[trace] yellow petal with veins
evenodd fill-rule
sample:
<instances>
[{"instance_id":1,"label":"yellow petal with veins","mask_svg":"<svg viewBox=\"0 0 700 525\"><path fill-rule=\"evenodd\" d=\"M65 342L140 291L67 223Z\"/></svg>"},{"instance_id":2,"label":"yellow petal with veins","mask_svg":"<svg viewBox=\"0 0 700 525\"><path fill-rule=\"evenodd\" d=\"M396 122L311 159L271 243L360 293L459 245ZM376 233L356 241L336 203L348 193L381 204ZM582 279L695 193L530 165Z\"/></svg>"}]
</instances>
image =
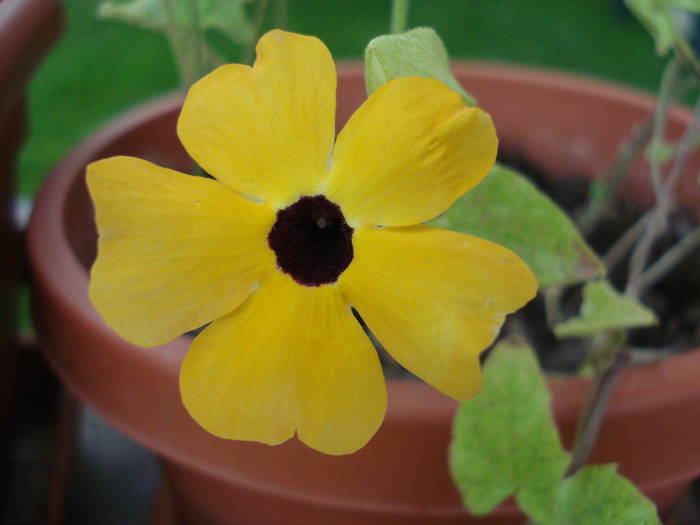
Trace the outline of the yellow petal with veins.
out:
<instances>
[{"instance_id":1,"label":"yellow petal with veins","mask_svg":"<svg viewBox=\"0 0 700 525\"><path fill-rule=\"evenodd\" d=\"M421 223L433 218L448 208L456 199L481 181L495 163L498 141L490 116L481 109L465 107L457 93L435 79L404 77L386 83L376 90L354 114L338 137L329 176L322 184L327 197L341 206L350 226L370 225L401 226Z\"/></svg>"},{"instance_id":2,"label":"yellow petal with veins","mask_svg":"<svg viewBox=\"0 0 700 525\"><path fill-rule=\"evenodd\" d=\"M251 289L266 273L274 269L274 255L267 245L266 237L275 219L274 211L269 207L249 201L219 182L183 174L135 158L115 157L89 164L87 182L95 207L99 238L97 259L91 270L90 299L109 326L128 341L141 346L157 346L234 310L249 294Z\"/></svg>"},{"instance_id":3,"label":"yellow petal with veins","mask_svg":"<svg viewBox=\"0 0 700 525\"><path fill-rule=\"evenodd\" d=\"M239 309L209 326L196 338L183 363L180 376L180 384L183 401L193 418L208 431L220 437L276 444L287 440L297 431L299 438L309 446L328 454L347 454L361 448L377 430L383 419L386 408L386 390L377 354L336 287L329 285L314 287L301 286L284 273L274 271Z\"/></svg>"},{"instance_id":4,"label":"yellow petal with veins","mask_svg":"<svg viewBox=\"0 0 700 525\"><path fill-rule=\"evenodd\" d=\"M425 226L400 228L363 228L356 230L353 239L355 259L338 280L341 290L389 353L404 367L446 394L461 400L470 398L480 391L482 382L478 356L495 338L507 314L521 307L535 295L537 284L534 275L521 259L504 247L475 237Z\"/></svg>"},{"instance_id":5,"label":"yellow petal with veins","mask_svg":"<svg viewBox=\"0 0 700 525\"><path fill-rule=\"evenodd\" d=\"M326 173L334 138L336 73L331 55L323 43L315 38L275 30L264 35L257 44L257 59L253 68L236 64L222 66L193 85L185 101L178 123L178 135L190 155L209 173L241 193L255 197L278 209L292 204L300 195L316 193L318 183Z\"/></svg>"}]
</instances>

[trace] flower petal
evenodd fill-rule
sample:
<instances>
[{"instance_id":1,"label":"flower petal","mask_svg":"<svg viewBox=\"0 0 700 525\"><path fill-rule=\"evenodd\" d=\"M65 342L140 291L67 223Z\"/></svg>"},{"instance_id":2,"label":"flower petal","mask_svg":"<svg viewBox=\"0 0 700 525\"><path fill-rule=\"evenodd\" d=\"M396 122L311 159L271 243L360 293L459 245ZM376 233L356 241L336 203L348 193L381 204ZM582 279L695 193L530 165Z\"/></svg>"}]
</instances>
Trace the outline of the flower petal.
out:
<instances>
[{"instance_id":1,"label":"flower petal","mask_svg":"<svg viewBox=\"0 0 700 525\"><path fill-rule=\"evenodd\" d=\"M495 338L506 314L518 309L533 297L537 287L535 277L523 261L506 248L479 238L425 226L402 228L363 228L356 230L353 238L355 257L349 268L340 276L339 285L351 304L356 308L370 329L400 364L446 394L458 399L466 399L478 393L481 387L481 377L478 356Z\"/></svg>"},{"instance_id":2,"label":"flower petal","mask_svg":"<svg viewBox=\"0 0 700 525\"><path fill-rule=\"evenodd\" d=\"M296 201L299 195L316 193L318 182L326 173L334 137L336 73L331 55L323 43L316 38L275 30L264 35L257 44L257 59L253 68L236 64L222 66L193 85L185 101L178 123L178 135L190 155L208 172L241 193L261 199L273 207L282 208Z\"/></svg>"},{"instance_id":3,"label":"flower petal","mask_svg":"<svg viewBox=\"0 0 700 525\"><path fill-rule=\"evenodd\" d=\"M136 158L114 157L93 163L88 168L87 182L95 207L99 238L97 259L91 270L90 298L109 326L126 339L140 346L156 346L234 310L249 294L252 286L267 272L274 268L274 254L267 246L266 237L275 219L274 211L269 207L249 201L219 182L204 178L185 175Z\"/></svg>"},{"instance_id":4,"label":"flower petal","mask_svg":"<svg viewBox=\"0 0 700 525\"><path fill-rule=\"evenodd\" d=\"M386 391L377 355L337 288L333 286L308 287L299 285L284 273L273 272L257 291L235 312L215 322L196 338L183 363L180 375L180 384L183 401L193 418L208 431L223 438L258 441L269 444L281 443L291 437L296 429L301 440L311 447L329 454L346 454L361 448L376 431L383 419L386 408Z\"/></svg>"},{"instance_id":5,"label":"flower petal","mask_svg":"<svg viewBox=\"0 0 700 525\"><path fill-rule=\"evenodd\" d=\"M403 77L387 82L375 91L351 118L337 139L331 171L324 183L324 192L330 200L340 205L350 225L356 227L363 224L393 226L411 225L427 221L444 211L460 196L481 181L494 164L498 142L490 116L480 109L464 107L458 94L437 80L415 77Z\"/></svg>"}]
</instances>

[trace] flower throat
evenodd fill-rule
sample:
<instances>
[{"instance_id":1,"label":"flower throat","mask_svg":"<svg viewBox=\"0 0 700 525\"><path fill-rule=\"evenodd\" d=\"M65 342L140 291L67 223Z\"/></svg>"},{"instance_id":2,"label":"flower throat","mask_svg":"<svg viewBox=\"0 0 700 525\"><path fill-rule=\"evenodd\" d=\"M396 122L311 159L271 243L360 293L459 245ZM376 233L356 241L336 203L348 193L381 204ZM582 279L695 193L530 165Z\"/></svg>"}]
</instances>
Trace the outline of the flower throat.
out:
<instances>
[{"instance_id":1,"label":"flower throat","mask_svg":"<svg viewBox=\"0 0 700 525\"><path fill-rule=\"evenodd\" d=\"M284 272L290 275L297 283L307 286L318 286L335 282L352 261L353 255L352 239L353 229L347 224L339 206L322 196L302 196L298 201L277 213L277 219L268 236L269 247L275 252L277 265Z\"/></svg>"}]
</instances>

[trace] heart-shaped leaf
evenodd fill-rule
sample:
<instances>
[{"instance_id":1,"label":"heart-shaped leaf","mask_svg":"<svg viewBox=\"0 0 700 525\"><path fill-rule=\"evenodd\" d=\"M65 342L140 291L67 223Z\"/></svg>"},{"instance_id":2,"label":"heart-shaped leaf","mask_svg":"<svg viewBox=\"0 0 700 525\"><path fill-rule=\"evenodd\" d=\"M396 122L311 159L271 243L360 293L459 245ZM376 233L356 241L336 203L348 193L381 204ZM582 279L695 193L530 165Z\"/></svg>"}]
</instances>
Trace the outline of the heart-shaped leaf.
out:
<instances>
[{"instance_id":1,"label":"heart-shaped leaf","mask_svg":"<svg viewBox=\"0 0 700 525\"><path fill-rule=\"evenodd\" d=\"M541 287L570 285L598 277L605 274L604 265L586 243L575 226L565 213L533 184L515 171L496 165L488 176L476 187L456 201L450 209L431 223L436 226L473 235L490 240L505 246L514 251L531 267Z\"/></svg>"},{"instance_id":2,"label":"heart-shaped leaf","mask_svg":"<svg viewBox=\"0 0 700 525\"><path fill-rule=\"evenodd\" d=\"M555 326L554 331L559 337L588 336L612 330L619 330L656 324L657 320L653 312L633 298L619 294L605 279L587 283L583 290L583 301L579 315Z\"/></svg>"},{"instance_id":3,"label":"heart-shaped leaf","mask_svg":"<svg viewBox=\"0 0 700 525\"><path fill-rule=\"evenodd\" d=\"M415 76L438 79L460 94L464 103L472 107L476 102L472 96L465 91L450 71L447 51L441 39L432 28L422 27L413 29L405 33L392 35L384 35L371 40L365 50L365 78L368 94L373 91L382 84L392 79L407 76Z\"/></svg>"},{"instance_id":4,"label":"heart-shaped leaf","mask_svg":"<svg viewBox=\"0 0 700 525\"><path fill-rule=\"evenodd\" d=\"M674 47L682 49L684 55L695 61L695 57L691 47L687 41L688 36L694 23L693 14L700 13L700 1L696 0L625 0L627 5L650 34L655 41L657 54L664 56Z\"/></svg>"},{"instance_id":5,"label":"heart-shaped leaf","mask_svg":"<svg viewBox=\"0 0 700 525\"><path fill-rule=\"evenodd\" d=\"M616 473L616 465L586 466L573 476L563 481L557 496L557 524L566 525L659 525L660 521L654 505L633 485L625 478Z\"/></svg>"},{"instance_id":6,"label":"heart-shaped leaf","mask_svg":"<svg viewBox=\"0 0 700 525\"><path fill-rule=\"evenodd\" d=\"M474 514L486 514L512 493L524 511L539 523L550 523L554 518L556 492L568 461L567 453L562 450L557 430L551 416L549 391L533 351L522 341L511 339L501 343L495 348L484 366L485 391L476 398L461 404L454 421L452 441L450 447L450 468L454 481L462 493L465 506Z\"/></svg>"},{"instance_id":7,"label":"heart-shaped leaf","mask_svg":"<svg viewBox=\"0 0 700 525\"><path fill-rule=\"evenodd\" d=\"M152 29L163 30L167 27L169 18L167 9L172 7L172 23L179 29L196 27L200 30L215 29L226 35L234 41L243 44L247 43L253 38L254 29L246 14L245 5L249 0L132 0L125 1L112 0L103 0L98 9L98 17L117 19ZM166 6L165 2L171 2L170 7Z\"/></svg>"}]
</instances>

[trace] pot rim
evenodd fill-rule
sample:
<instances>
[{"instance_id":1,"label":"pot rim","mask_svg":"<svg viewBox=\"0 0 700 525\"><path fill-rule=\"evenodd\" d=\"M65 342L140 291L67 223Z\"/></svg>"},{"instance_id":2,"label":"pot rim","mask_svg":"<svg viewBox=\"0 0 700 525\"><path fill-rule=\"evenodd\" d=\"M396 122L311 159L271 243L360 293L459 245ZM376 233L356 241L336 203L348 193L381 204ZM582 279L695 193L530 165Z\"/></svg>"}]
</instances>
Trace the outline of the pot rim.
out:
<instances>
[{"instance_id":1,"label":"pot rim","mask_svg":"<svg viewBox=\"0 0 700 525\"><path fill-rule=\"evenodd\" d=\"M88 324L112 345L119 345L129 352L141 352L169 367L176 366L173 356L183 355L192 340L184 335L160 347L145 350L126 343L107 327L87 297L88 276L72 249L64 227L65 203L71 189L95 154L128 131L156 117L172 111L181 104L185 93L175 92L145 103L112 120L70 152L54 169L38 194L27 234L28 255L35 281L43 287L50 296L59 297L78 319ZM700 369L700 347L668 357L657 363L642 365L626 370L611 399L606 418L625 412L658 410L697 393L697 374L693 372ZM518 81L609 97L651 109L654 104L651 97L620 86L564 73L490 63L455 63L455 68L468 67L470 74ZM361 502L311 495L263 483L219 468L185 450L175 449L122 420L116 421L98 407L92 406L119 429L145 443L151 448L186 465L195 466L215 476L234 479L245 486L318 505L340 504L358 508L395 512L404 506L366 501ZM457 403L422 382L387 379L390 401L386 417L438 421L452 416ZM550 379L555 414L570 412L580 405L588 379L577 377L564 378L556 377ZM90 399L89 395L62 372L60 364L46 351L54 369L82 399ZM362 75L362 67L357 63L340 63L338 70L351 75ZM454 506L432 506L436 515L455 515ZM675 109L671 116L689 122L689 114ZM658 485L668 484L668 480L661 480Z\"/></svg>"}]
</instances>

